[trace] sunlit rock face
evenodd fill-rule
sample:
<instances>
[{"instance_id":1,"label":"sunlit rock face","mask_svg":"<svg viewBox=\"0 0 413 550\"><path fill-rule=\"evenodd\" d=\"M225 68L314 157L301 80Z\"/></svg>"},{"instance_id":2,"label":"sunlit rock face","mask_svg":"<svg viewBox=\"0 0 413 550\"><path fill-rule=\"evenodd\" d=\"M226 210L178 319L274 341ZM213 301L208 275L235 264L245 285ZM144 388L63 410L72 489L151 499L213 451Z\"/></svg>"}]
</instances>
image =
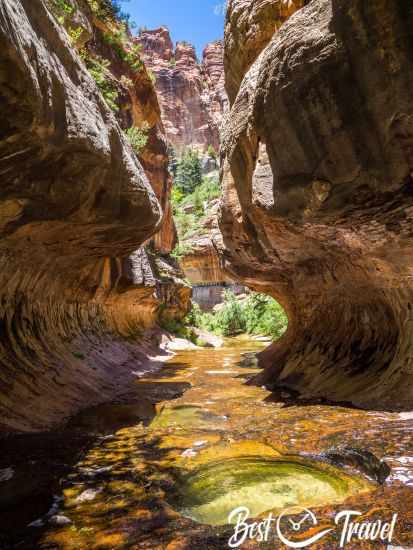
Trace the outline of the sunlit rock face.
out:
<instances>
[{"instance_id":1,"label":"sunlit rock face","mask_svg":"<svg viewBox=\"0 0 413 550\"><path fill-rule=\"evenodd\" d=\"M123 341L121 337L135 338L158 321L160 304L165 304L164 314L178 317L186 312L190 291L182 285L171 290L174 274L171 268L138 247L161 228L162 210L143 168L130 148L122 131L70 43L67 35L47 9L43 0L4 0L0 6L0 168L2 178L0 202L0 431L47 429L81 408L113 397L148 361L151 343L142 337L140 347Z\"/></svg>"},{"instance_id":2,"label":"sunlit rock face","mask_svg":"<svg viewBox=\"0 0 413 550\"><path fill-rule=\"evenodd\" d=\"M180 41L174 48L168 29L161 27L158 29L141 31L136 42L142 45L142 51L145 63L155 76L155 86L158 94L166 136L179 156L186 147L194 147L205 153L211 144L218 152L219 144L219 127L227 101L224 85L223 56L223 46L220 41L209 44L205 47L202 61L198 62L194 46Z\"/></svg>"},{"instance_id":3,"label":"sunlit rock face","mask_svg":"<svg viewBox=\"0 0 413 550\"><path fill-rule=\"evenodd\" d=\"M362 406L411 407L413 393L411 337L412 327L413 102L411 93L413 78L412 7L394 0L365 3L361 0L314 0L291 16L279 29L278 13L286 2L230 0L226 25L225 48L227 90L232 101L231 112L225 124L222 148L222 179L224 191L219 223L224 237L222 260L226 269L250 286L276 297L288 312L290 323L285 337L262 354L261 361L265 369L257 382L283 385L300 390L303 394L353 402ZM228 66L235 46L239 49L238 64ZM254 19L255 34L242 22ZM269 18L272 13L273 33L268 36ZM251 39L261 46L250 48ZM291 13L294 2L288 3Z\"/></svg>"},{"instance_id":4,"label":"sunlit rock face","mask_svg":"<svg viewBox=\"0 0 413 550\"><path fill-rule=\"evenodd\" d=\"M227 282L231 280L228 275L221 268L219 255L214 245L214 241L218 243L222 242L222 237L218 225L217 214L218 216L219 199L215 199L208 204L208 213L205 217L201 228L196 234L183 241L183 245L187 246L188 250L185 255L180 261L181 265L186 277L192 284L197 285L205 283L211 283L213 284Z\"/></svg>"},{"instance_id":5,"label":"sunlit rock face","mask_svg":"<svg viewBox=\"0 0 413 550\"><path fill-rule=\"evenodd\" d=\"M232 104L236 96L243 78L245 74L261 52L268 44L279 27L298 9L304 6L309 0L229 0L225 28L225 46L224 50L225 84L229 98Z\"/></svg>"}]
</instances>

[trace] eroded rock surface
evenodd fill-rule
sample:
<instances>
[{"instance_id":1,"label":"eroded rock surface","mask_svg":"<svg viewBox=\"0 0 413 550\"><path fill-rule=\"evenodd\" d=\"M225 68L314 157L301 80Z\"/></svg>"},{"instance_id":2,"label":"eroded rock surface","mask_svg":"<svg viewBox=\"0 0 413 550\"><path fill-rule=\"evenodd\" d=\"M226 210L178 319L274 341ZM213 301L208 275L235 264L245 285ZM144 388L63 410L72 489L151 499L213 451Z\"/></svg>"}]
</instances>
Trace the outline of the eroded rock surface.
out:
<instances>
[{"instance_id":1,"label":"eroded rock surface","mask_svg":"<svg viewBox=\"0 0 413 550\"><path fill-rule=\"evenodd\" d=\"M208 203L206 216L202 220L201 229L197 230L194 235L182 241L182 244L187 247L187 251L180 262L183 270L187 279L194 285L206 283L221 283L226 281L230 281L228 274L224 273L221 267L219 257L216 249L213 243L214 238L218 242L223 241L218 226L218 222L217 218L219 205L219 199L214 199Z\"/></svg>"},{"instance_id":2,"label":"eroded rock surface","mask_svg":"<svg viewBox=\"0 0 413 550\"><path fill-rule=\"evenodd\" d=\"M197 59L195 49L192 45L179 41L174 49L168 29L162 27L158 29L142 31L135 42L142 44L145 63L155 76L155 85L159 99L167 138L179 156L188 146L196 148L205 153L211 144L218 152L219 144L219 127L227 100L224 85L223 56L223 46L220 41L207 45L203 53L203 58L200 64Z\"/></svg>"},{"instance_id":3,"label":"eroded rock surface","mask_svg":"<svg viewBox=\"0 0 413 550\"><path fill-rule=\"evenodd\" d=\"M406 3L388 0L367 3L360 0L314 0L294 13L279 29L279 14L285 2L230 0L228 10L225 43L227 89L232 103L231 112L224 126L222 157L224 192L220 223L225 245L222 254L224 267L254 289L269 293L283 304L291 321L284 337L261 355L261 364L267 368L257 381L299 389L305 396L321 396L365 406L378 405L393 408L411 407L413 388L411 339L412 327L413 105L411 93L413 78L412 8ZM228 68L236 47L240 52L236 63ZM254 34L245 23L254 18ZM288 16L296 3L290 2ZM270 15L273 29L269 37Z\"/></svg>"},{"instance_id":4,"label":"eroded rock surface","mask_svg":"<svg viewBox=\"0 0 413 550\"><path fill-rule=\"evenodd\" d=\"M2 180L0 195L0 431L44 430L82 408L108 399L117 393L150 363L156 342L142 335L158 321L161 303L164 315L179 316L185 314L190 290L179 283L174 270L138 247L161 229L162 209L142 166L131 149L119 125L69 41L68 35L48 10L44 0L4 0L0 6L0 169ZM141 344L134 343L141 334Z\"/></svg>"}]
</instances>

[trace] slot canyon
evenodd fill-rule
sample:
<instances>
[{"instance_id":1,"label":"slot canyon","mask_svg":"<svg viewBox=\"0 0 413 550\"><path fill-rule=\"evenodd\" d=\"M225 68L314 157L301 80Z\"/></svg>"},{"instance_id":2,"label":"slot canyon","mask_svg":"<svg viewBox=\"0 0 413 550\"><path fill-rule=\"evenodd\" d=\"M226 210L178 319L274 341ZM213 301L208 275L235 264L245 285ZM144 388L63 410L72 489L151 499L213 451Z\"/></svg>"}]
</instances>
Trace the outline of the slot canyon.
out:
<instances>
[{"instance_id":1,"label":"slot canyon","mask_svg":"<svg viewBox=\"0 0 413 550\"><path fill-rule=\"evenodd\" d=\"M229 548L233 527L228 519L236 506L247 506L253 520L288 509L314 510L322 528L331 527L312 548L338 549L340 536L334 517L341 510L359 510L363 519L396 523L387 540L353 539L347 548L386 548L388 544L413 547L413 339L413 4L398 0L237 0L192 7L211 24L221 25L215 40L192 45L166 24L166 10L156 27L134 29L127 8L140 23L146 2L115 0L0 0L0 511L0 550L188 550ZM252 535L238 546L243 549L287 548L274 531L267 540ZM162 2L152 0L154 16Z\"/></svg>"}]
</instances>

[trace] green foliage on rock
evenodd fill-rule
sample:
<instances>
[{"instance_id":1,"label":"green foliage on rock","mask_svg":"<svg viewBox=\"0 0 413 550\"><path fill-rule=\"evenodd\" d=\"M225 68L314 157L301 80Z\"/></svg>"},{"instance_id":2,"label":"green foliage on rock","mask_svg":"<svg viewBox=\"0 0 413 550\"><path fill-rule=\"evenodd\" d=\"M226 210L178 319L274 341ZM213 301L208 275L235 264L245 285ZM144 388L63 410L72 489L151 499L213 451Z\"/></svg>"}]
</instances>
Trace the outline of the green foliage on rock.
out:
<instances>
[{"instance_id":1,"label":"green foliage on rock","mask_svg":"<svg viewBox=\"0 0 413 550\"><path fill-rule=\"evenodd\" d=\"M81 26L74 28L70 27L68 28L68 32L69 36L72 46L76 46L78 43L83 33L83 30Z\"/></svg>"},{"instance_id":2,"label":"green foliage on rock","mask_svg":"<svg viewBox=\"0 0 413 550\"><path fill-rule=\"evenodd\" d=\"M107 104L111 109L112 111L116 112L120 109L117 104L118 94L116 86L111 77L109 70L110 62L106 59L99 56L94 57L86 55L84 58L86 65L91 75L95 81Z\"/></svg>"},{"instance_id":3,"label":"green foliage on rock","mask_svg":"<svg viewBox=\"0 0 413 550\"><path fill-rule=\"evenodd\" d=\"M54 15L60 24L65 27L70 39L71 45L76 46L79 40L83 33L83 28L80 26L75 27L70 25L73 21L75 12L75 7L71 3L66 0L47 0L47 3L51 11Z\"/></svg>"},{"instance_id":4,"label":"green foliage on rock","mask_svg":"<svg viewBox=\"0 0 413 550\"><path fill-rule=\"evenodd\" d=\"M190 341L195 344L197 344L198 340L197 336L191 327L185 324L181 321L179 321L172 319L161 319L159 323L163 329L177 337L186 339Z\"/></svg>"},{"instance_id":5,"label":"green foliage on rock","mask_svg":"<svg viewBox=\"0 0 413 550\"><path fill-rule=\"evenodd\" d=\"M224 303L222 308L216 312L202 312L198 305L194 304L191 311L186 318L186 322L190 325L225 336L231 336L240 333L245 333L268 336L278 340L285 331L288 324L288 319L283 308L272 297L257 293L251 293L246 300L240 302L232 291L226 291L224 295Z\"/></svg>"},{"instance_id":6,"label":"green foliage on rock","mask_svg":"<svg viewBox=\"0 0 413 550\"><path fill-rule=\"evenodd\" d=\"M181 188L177 187L173 187L171 198L176 226L179 239L183 240L192 236L196 233L202 232L202 227L203 221L208 212L208 203L220 196L221 190L220 184L217 178L204 177L201 184L192 193L185 195Z\"/></svg>"},{"instance_id":7,"label":"green foliage on rock","mask_svg":"<svg viewBox=\"0 0 413 550\"><path fill-rule=\"evenodd\" d=\"M156 77L155 73L151 70L149 69L147 72L150 80L153 85L154 87L156 83Z\"/></svg>"},{"instance_id":8,"label":"green foliage on rock","mask_svg":"<svg viewBox=\"0 0 413 550\"><path fill-rule=\"evenodd\" d=\"M108 32L103 35L104 40L110 45L120 59L129 65L130 69L135 72L140 71L144 66L140 57L140 53L142 48L141 44L133 43L127 33L127 28L125 24L121 24L115 31Z\"/></svg>"},{"instance_id":9,"label":"green foliage on rock","mask_svg":"<svg viewBox=\"0 0 413 550\"><path fill-rule=\"evenodd\" d=\"M143 150L146 146L148 141L148 137L149 125L145 122L140 128L136 127L132 127L126 130L125 132L132 147L137 155L139 156Z\"/></svg>"},{"instance_id":10,"label":"green foliage on rock","mask_svg":"<svg viewBox=\"0 0 413 550\"><path fill-rule=\"evenodd\" d=\"M64 24L66 18L70 18L73 14L75 10L73 6L66 0L48 0L47 3L52 12L58 19L61 24Z\"/></svg>"},{"instance_id":11,"label":"green foliage on rock","mask_svg":"<svg viewBox=\"0 0 413 550\"><path fill-rule=\"evenodd\" d=\"M122 10L121 0L87 0L90 7L95 16L105 22L109 21L114 20L122 21L132 26L130 20L130 15Z\"/></svg>"},{"instance_id":12,"label":"green foliage on rock","mask_svg":"<svg viewBox=\"0 0 413 550\"><path fill-rule=\"evenodd\" d=\"M171 256L175 258L175 259L179 261L182 258L186 256L192 254L193 250L191 246L185 243L178 242L178 243L175 247L171 253Z\"/></svg>"}]
</instances>

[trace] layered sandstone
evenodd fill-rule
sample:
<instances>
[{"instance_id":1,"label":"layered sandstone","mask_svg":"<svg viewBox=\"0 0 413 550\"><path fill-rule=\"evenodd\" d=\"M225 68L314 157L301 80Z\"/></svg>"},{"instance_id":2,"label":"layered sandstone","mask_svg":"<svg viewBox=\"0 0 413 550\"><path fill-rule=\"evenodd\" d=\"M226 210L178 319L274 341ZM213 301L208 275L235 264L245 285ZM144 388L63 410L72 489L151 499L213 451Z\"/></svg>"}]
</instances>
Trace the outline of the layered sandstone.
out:
<instances>
[{"instance_id":1,"label":"layered sandstone","mask_svg":"<svg viewBox=\"0 0 413 550\"><path fill-rule=\"evenodd\" d=\"M173 268L154 254L139 247L160 229L162 224L161 193L154 183L155 193L141 164L132 150L122 130L60 24L48 9L45 0L4 0L0 5L0 157L2 180L0 195L0 414L2 431L47 429L81 408L109 399L121 391L149 363L148 354L153 353L154 343L142 334L159 321L160 314L178 318L185 314L189 300L189 289L180 283ZM155 100L153 88L136 80L134 109L150 113ZM159 138L150 137L144 162L159 169L155 157L164 158L164 149L159 153L160 128L158 112L151 116ZM169 184L163 179L163 193Z\"/></svg>"},{"instance_id":2,"label":"layered sandstone","mask_svg":"<svg viewBox=\"0 0 413 550\"><path fill-rule=\"evenodd\" d=\"M229 276L221 268L219 256L215 247L213 241L220 243L222 239L218 224L217 218L219 205L219 199L215 199L207 204L206 209L207 213L201 220L201 229L196 231L195 234L186 239L182 240L182 244L186 250L185 254L179 262L188 280L192 285L215 284L230 282Z\"/></svg>"},{"instance_id":3,"label":"layered sandstone","mask_svg":"<svg viewBox=\"0 0 413 550\"><path fill-rule=\"evenodd\" d=\"M365 406L411 407L413 392L413 359L411 351L413 251L412 247L413 183L413 104L411 92L413 81L412 8L395 0L314 0L291 16L280 28L278 15L285 2L229 0L225 46L227 89L232 102L230 115L223 126L222 163L223 198L220 225L224 238L222 261L227 270L253 288L271 294L283 304L290 318L287 334L262 355L261 360L266 369L258 381L299 389L305 396L324 397ZM239 51L238 59L231 64L235 50Z\"/></svg>"},{"instance_id":4,"label":"layered sandstone","mask_svg":"<svg viewBox=\"0 0 413 550\"><path fill-rule=\"evenodd\" d=\"M201 64L197 59L194 47L186 42L178 42L174 49L168 29L162 27L158 29L142 31L136 39L137 43L142 45L142 52L145 63L155 76L155 85L158 95L167 138L179 156L186 147L194 147L205 153L211 144L217 152L219 145L219 127L227 100L224 85L223 60L223 46L219 41L206 46Z\"/></svg>"}]
</instances>

